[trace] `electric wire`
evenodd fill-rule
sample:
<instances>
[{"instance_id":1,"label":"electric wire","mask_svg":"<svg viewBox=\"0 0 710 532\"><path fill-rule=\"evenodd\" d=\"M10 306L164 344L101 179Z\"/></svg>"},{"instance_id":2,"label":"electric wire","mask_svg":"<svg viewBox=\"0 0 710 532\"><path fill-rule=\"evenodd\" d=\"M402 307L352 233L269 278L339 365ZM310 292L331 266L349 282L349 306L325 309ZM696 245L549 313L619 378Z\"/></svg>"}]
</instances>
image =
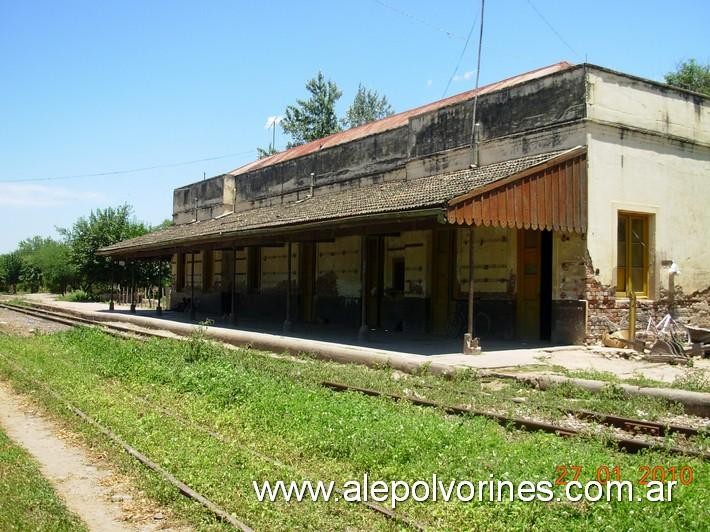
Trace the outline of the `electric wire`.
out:
<instances>
[{"instance_id":1,"label":"electric wire","mask_svg":"<svg viewBox=\"0 0 710 532\"><path fill-rule=\"evenodd\" d=\"M472 35L476 25L478 21L478 14L473 22L469 31L463 48L453 71L442 94L442 99L445 97L455 76L459 69L464 56L469 44Z\"/></svg>"},{"instance_id":2,"label":"electric wire","mask_svg":"<svg viewBox=\"0 0 710 532\"><path fill-rule=\"evenodd\" d=\"M257 150L249 150L242 152L234 153L181 162L164 164L121 170L109 171L95 173L67 175L47 177L41 177L23 178L0 180L0 183L12 183L42 181L50 181L83 178L111 176L142 172L156 169L171 168L190 165L202 162L213 161L251 154L255 154Z\"/></svg>"},{"instance_id":3,"label":"electric wire","mask_svg":"<svg viewBox=\"0 0 710 532\"><path fill-rule=\"evenodd\" d=\"M381 6L390 10L402 16L436 31L443 33L451 39L460 40L464 40L464 37L446 29L432 24L397 7L388 4L380 0L372 0Z\"/></svg>"},{"instance_id":4,"label":"electric wire","mask_svg":"<svg viewBox=\"0 0 710 532\"><path fill-rule=\"evenodd\" d=\"M582 56L574 49L555 28L544 16L533 3L532 0L526 0L527 2L537 15L548 27L557 37L578 59L583 60Z\"/></svg>"}]
</instances>

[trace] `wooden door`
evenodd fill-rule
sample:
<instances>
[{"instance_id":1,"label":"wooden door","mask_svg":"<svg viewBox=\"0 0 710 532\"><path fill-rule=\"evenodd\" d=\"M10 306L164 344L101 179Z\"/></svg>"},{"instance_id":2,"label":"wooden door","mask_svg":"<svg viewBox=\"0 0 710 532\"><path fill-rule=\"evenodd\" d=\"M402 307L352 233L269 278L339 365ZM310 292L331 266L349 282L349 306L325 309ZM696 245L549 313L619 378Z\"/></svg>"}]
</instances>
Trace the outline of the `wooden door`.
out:
<instances>
[{"instance_id":1,"label":"wooden door","mask_svg":"<svg viewBox=\"0 0 710 532\"><path fill-rule=\"evenodd\" d=\"M517 327L520 338L527 340L540 340L540 314L541 308L540 304L541 270L541 232L534 230L519 230L518 235L518 277L519 281L517 303Z\"/></svg>"}]
</instances>

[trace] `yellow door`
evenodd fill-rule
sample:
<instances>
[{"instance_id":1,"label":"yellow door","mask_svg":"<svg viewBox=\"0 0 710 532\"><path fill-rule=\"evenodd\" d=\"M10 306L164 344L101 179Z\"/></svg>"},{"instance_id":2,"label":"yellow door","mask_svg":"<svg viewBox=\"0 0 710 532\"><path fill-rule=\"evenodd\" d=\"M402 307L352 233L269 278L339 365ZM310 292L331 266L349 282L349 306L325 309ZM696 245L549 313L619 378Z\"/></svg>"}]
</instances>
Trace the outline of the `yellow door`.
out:
<instances>
[{"instance_id":1,"label":"yellow door","mask_svg":"<svg viewBox=\"0 0 710 532\"><path fill-rule=\"evenodd\" d=\"M518 320L517 328L520 339L531 340L539 340L540 336L540 279L541 257L540 249L541 237L541 232L533 230L519 230L518 235L518 277L519 281L517 302L518 306L517 316Z\"/></svg>"}]
</instances>

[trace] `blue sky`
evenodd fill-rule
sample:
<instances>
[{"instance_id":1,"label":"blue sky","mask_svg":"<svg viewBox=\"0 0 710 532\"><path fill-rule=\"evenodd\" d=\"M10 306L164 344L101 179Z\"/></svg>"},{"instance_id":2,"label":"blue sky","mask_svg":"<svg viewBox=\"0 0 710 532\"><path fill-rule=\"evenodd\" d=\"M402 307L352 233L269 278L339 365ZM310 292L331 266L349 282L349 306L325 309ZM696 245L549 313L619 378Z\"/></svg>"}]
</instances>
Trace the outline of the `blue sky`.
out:
<instances>
[{"instance_id":1,"label":"blue sky","mask_svg":"<svg viewBox=\"0 0 710 532\"><path fill-rule=\"evenodd\" d=\"M239 1L26 1L0 0L0 253L13 249L19 240L38 234L55 236L54 227L68 225L94 208L130 203L139 219L155 224L171 216L172 188L235 168L255 158L257 146L268 146L271 133L263 127L268 116L282 113L286 106L305 94L304 83L320 69L344 91L338 109L343 113L360 83L386 94L397 112L441 98L460 55L467 35L480 9L479 0L402 1L398 0L245 2ZM657 80L684 58L710 59L707 32L710 1L619 1L571 2L547 0L487 0L481 78L482 84L563 60L589 62ZM474 37L447 95L473 88L476 46ZM31 180L166 165L216 157L220 159L139 172L84 178ZM286 139L278 133L277 148L283 147Z\"/></svg>"}]
</instances>

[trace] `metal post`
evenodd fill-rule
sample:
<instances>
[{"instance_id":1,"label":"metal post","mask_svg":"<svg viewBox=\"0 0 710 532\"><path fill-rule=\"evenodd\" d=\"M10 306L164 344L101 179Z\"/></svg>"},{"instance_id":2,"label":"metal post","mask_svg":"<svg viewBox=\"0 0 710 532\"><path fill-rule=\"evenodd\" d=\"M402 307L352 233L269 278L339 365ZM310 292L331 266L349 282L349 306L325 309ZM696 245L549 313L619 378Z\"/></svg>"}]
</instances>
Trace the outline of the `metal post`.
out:
<instances>
[{"instance_id":1,"label":"metal post","mask_svg":"<svg viewBox=\"0 0 710 532\"><path fill-rule=\"evenodd\" d=\"M195 302L194 295L194 266L195 254L193 250L191 253L191 286L190 313L190 317L193 322L196 318Z\"/></svg>"},{"instance_id":2,"label":"metal post","mask_svg":"<svg viewBox=\"0 0 710 532\"><path fill-rule=\"evenodd\" d=\"M238 324L237 323L236 298L236 247L232 247L232 271L231 294L231 320L234 325Z\"/></svg>"},{"instance_id":3,"label":"metal post","mask_svg":"<svg viewBox=\"0 0 710 532\"><path fill-rule=\"evenodd\" d=\"M136 313L135 292L135 261L131 261L131 299L130 312L134 314Z\"/></svg>"},{"instance_id":4,"label":"metal post","mask_svg":"<svg viewBox=\"0 0 710 532\"><path fill-rule=\"evenodd\" d=\"M291 322L290 318L291 304L291 296L292 274L292 243L290 240L287 245L287 278L286 301L286 313L285 320L283 324L283 332L286 333L291 331Z\"/></svg>"},{"instance_id":5,"label":"metal post","mask_svg":"<svg viewBox=\"0 0 710 532\"><path fill-rule=\"evenodd\" d=\"M367 238L364 234L361 238L361 318L361 325L358 332L358 339L362 342L368 341L367 310Z\"/></svg>"},{"instance_id":6,"label":"metal post","mask_svg":"<svg viewBox=\"0 0 710 532\"><path fill-rule=\"evenodd\" d=\"M114 300L114 274L115 262L111 258L110 267L110 294L109 311L114 311L115 307Z\"/></svg>"},{"instance_id":7,"label":"metal post","mask_svg":"<svg viewBox=\"0 0 710 532\"><path fill-rule=\"evenodd\" d=\"M627 295L629 300L629 313L628 336L628 340L633 343L635 341L636 333L636 320L637 310L636 306L637 300L634 289L633 284L633 276L629 274L628 279L628 291Z\"/></svg>"},{"instance_id":8,"label":"metal post","mask_svg":"<svg viewBox=\"0 0 710 532\"><path fill-rule=\"evenodd\" d=\"M163 259L158 259L158 296L157 303L156 312L158 316L162 316L162 308L161 303L163 291L162 278L160 275L162 269L163 263Z\"/></svg>"},{"instance_id":9,"label":"metal post","mask_svg":"<svg viewBox=\"0 0 710 532\"><path fill-rule=\"evenodd\" d=\"M480 353L479 339L474 337L473 333L474 329L474 230L472 224L469 229L468 272L468 308L467 331L464 338L463 354L475 354Z\"/></svg>"}]
</instances>

